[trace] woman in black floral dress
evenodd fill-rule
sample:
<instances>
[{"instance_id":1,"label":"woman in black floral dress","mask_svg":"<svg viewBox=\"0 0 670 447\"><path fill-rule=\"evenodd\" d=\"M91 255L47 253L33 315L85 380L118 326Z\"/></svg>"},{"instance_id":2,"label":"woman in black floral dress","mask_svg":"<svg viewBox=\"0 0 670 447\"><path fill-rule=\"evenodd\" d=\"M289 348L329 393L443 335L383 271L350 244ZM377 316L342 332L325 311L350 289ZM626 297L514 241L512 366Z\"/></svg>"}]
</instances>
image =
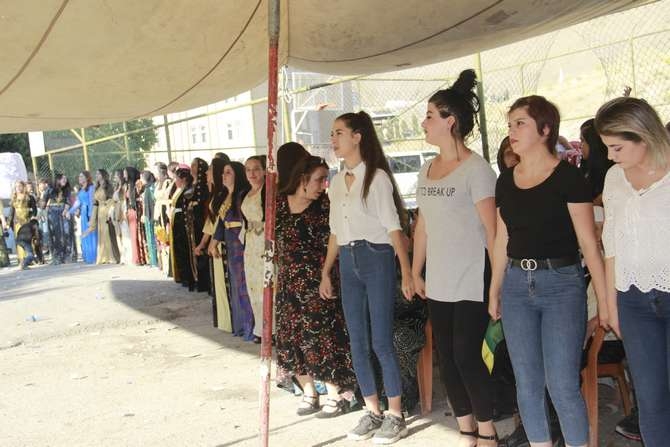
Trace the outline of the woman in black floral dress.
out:
<instances>
[{"instance_id":1,"label":"woman in black floral dress","mask_svg":"<svg viewBox=\"0 0 670 447\"><path fill-rule=\"evenodd\" d=\"M328 392L328 400L317 417L333 417L346 411L348 402L339 395L343 390L354 390L356 381L351 362L349 341L340 299L322 299L319 295L320 273L326 253L329 234L329 201L324 192L328 175L328 167L321 158L310 156L295 165L289 184L279 193L276 215L276 233L278 276L276 304L277 326L277 350L278 366L294 374L304 390L303 400L298 409L299 416L319 412L318 395L314 386L314 380L325 382Z\"/></svg>"}]
</instances>

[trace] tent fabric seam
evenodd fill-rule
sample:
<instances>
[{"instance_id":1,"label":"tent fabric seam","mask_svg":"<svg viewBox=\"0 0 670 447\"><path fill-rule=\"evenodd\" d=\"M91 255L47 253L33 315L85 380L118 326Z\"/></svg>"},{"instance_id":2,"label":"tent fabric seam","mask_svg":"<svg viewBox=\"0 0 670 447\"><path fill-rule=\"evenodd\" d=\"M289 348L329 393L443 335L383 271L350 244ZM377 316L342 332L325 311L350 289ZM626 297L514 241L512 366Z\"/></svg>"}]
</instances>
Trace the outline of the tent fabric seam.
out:
<instances>
[{"instance_id":1,"label":"tent fabric seam","mask_svg":"<svg viewBox=\"0 0 670 447\"><path fill-rule=\"evenodd\" d=\"M55 25L61 16L69 1L70 0L63 0L60 7L50 22L49 25L37 44L27 59L22 65L17 72L0 91L0 96L6 92L19 78L23 74L44 44L49 36Z\"/></svg>"}]
</instances>

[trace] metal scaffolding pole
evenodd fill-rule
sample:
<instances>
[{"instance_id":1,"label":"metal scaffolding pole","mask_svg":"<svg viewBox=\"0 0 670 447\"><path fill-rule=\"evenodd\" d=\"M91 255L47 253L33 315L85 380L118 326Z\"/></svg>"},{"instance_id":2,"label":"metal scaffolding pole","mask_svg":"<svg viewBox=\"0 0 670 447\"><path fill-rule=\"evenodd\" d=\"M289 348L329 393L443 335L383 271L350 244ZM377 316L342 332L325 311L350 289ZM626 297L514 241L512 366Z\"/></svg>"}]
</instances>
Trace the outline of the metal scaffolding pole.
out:
<instances>
[{"instance_id":1,"label":"metal scaffolding pole","mask_svg":"<svg viewBox=\"0 0 670 447\"><path fill-rule=\"evenodd\" d=\"M260 368L261 385L260 390L260 447L267 447L269 442L269 423L270 377L272 354L272 347L273 289L275 234L276 189L276 172L274 158L274 143L276 135L278 88L278 55L280 20L280 0L268 0L268 29L269 35L268 68L268 124L267 129L268 143L265 210L265 246L264 255L265 263L263 306L263 321Z\"/></svg>"},{"instance_id":2,"label":"metal scaffolding pole","mask_svg":"<svg viewBox=\"0 0 670 447\"><path fill-rule=\"evenodd\" d=\"M488 137L485 103L485 95L483 81L483 74L481 60L481 53L477 53L475 56L476 67L476 71L478 79L477 86L477 94L480 100L479 117L479 123L482 145L482 155L485 160L490 161L490 155Z\"/></svg>"},{"instance_id":3,"label":"metal scaffolding pole","mask_svg":"<svg viewBox=\"0 0 670 447\"><path fill-rule=\"evenodd\" d=\"M166 141L167 153L168 163L172 163L171 143L170 136L168 119L167 115L163 115L164 121L164 129Z\"/></svg>"}]
</instances>

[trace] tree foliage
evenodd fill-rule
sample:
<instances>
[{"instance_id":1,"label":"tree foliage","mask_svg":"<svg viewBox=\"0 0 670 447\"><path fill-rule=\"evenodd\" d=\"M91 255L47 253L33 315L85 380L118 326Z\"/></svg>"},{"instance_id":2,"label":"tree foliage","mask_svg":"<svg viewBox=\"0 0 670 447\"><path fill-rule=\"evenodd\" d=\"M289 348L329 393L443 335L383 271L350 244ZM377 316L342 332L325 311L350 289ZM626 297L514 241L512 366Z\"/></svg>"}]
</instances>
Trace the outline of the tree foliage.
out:
<instances>
[{"instance_id":1,"label":"tree foliage","mask_svg":"<svg viewBox=\"0 0 670 447\"><path fill-rule=\"evenodd\" d=\"M15 152L20 153L29 172L32 171L32 165L31 161L28 137L28 133L13 133L9 134L0 134L0 152Z\"/></svg>"},{"instance_id":2,"label":"tree foliage","mask_svg":"<svg viewBox=\"0 0 670 447\"><path fill-rule=\"evenodd\" d=\"M73 129L79 136L83 136L87 144L87 150L90 170L104 169L111 173L114 169L121 169L127 166L134 166L141 170L146 167L146 163L144 153L148 152L157 141L157 135L151 119L147 118L125 122L125 128L123 122L104 124L82 129ZM52 154L52 167L53 173L63 173L72 178L85 169L84 155L83 148L79 147L68 151ZM46 152L61 148L80 144L79 138L70 130L44 132ZM92 142L115 135L122 136L96 143ZM131 132L140 129L148 129L128 134L124 137L124 132ZM40 167L45 165L41 162Z\"/></svg>"}]
</instances>

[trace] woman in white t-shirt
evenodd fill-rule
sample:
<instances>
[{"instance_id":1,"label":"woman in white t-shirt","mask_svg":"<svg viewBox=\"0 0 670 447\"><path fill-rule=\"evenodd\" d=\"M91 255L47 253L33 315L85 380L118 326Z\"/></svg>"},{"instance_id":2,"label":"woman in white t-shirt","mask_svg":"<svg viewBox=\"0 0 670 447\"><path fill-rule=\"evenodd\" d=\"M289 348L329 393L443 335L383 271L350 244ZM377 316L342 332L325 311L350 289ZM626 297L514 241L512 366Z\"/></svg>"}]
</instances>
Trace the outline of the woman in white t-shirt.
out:
<instances>
[{"instance_id":1,"label":"woman in white t-shirt","mask_svg":"<svg viewBox=\"0 0 670 447\"><path fill-rule=\"evenodd\" d=\"M670 137L653 108L645 100L622 97L609 101L600 108L595 119L595 126L608 148L608 157L616 163L606 174L603 196L605 211L605 222L602 236L605 255L610 327L622 338L636 390L641 435L646 447L667 446L670 442L670 182Z\"/></svg>"},{"instance_id":2,"label":"woman in white t-shirt","mask_svg":"<svg viewBox=\"0 0 670 447\"><path fill-rule=\"evenodd\" d=\"M330 205L329 223L331 232L319 290L323 298L332 298L330 273L339 252L339 262L342 303L349 335L354 369L368 411L348 434L348 439L361 440L374 436L374 443L390 444L407 435L408 431L401 410L402 385L398 361L393 342L394 307L397 287L395 258L397 254L402 275L402 292L408 300L414 294L407 248L401 232L400 215L403 211L402 202L370 117L366 112L343 114L335 120L331 133L331 143L336 155L344 160L345 168L333 178L329 191ZM388 414L381 415L371 356L373 350L381 366L385 390L389 403Z\"/></svg>"},{"instance_id":3,"label":"woman in white t-shirt","mask_svg":"<svg viewBox=\"0 0 670 447\"><path fill-rule=\"evenodd\" d=\"M419 174L417 196L419 210L414 238L413 263L412 267L414 284L419 295L428 299L428 309L439 354L440 374L459 425L462 446L497 446L497 435L493 424L492 387L491 377L482 359L481 348L489 318L486 301L491 271L486 249L494 244L496 223L495 192L496 176L489 163L464 145L464 140L474 128L474 118L479 108L479 99L473 91L476 84L476 76L474 70L465 70L450 88L436 92L429 100L425 119L422 124L427 142L440 148L440 154L423 166ZM425 263L426 268L424 281L421 271Z\"/></svg>"}]
</instances>

